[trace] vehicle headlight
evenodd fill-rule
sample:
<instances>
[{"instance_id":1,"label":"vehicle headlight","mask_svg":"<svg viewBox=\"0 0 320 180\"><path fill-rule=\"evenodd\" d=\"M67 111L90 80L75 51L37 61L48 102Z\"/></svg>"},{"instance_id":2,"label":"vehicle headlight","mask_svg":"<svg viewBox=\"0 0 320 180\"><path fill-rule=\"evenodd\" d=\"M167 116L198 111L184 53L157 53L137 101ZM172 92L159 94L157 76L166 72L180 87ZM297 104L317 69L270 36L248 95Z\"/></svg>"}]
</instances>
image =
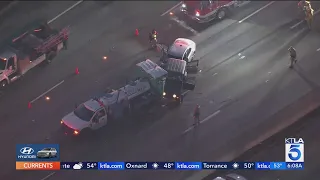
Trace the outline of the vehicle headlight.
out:
<instances>
[{"instance_id":1,"label":"vehicle headlight","mask_svg":"<svg viewBox=\"0 0 320 180\"><path fill-rule=\"evenodd\" d=\"M174 93L173 96L173 98L176 98L177 97Z\"/></svg>"},{"instance_id":2,"label":"vehicle headlight","mask_svg":"<svg viewBox=\"0 0 320 180\"><path fill-rule=\"evenodd\" d=\"M167 95L165 94L167 93L163 92L163 96Z\"/></svg>"},{"instance_id":3,"label":"vehicle headlight","mask_svg":"<svg viewBox=\"0 0 320 180\"><path fill-rule=\"evenodd\" d=\"M73 134L76 135L80 134L79 133L79 131L75 130L74 130Z\"/></svg>"},{"instance_id":4,"label":"vehicle headlight","mask_svg":"<svg viewBox=\"0 0 320 180\"><path fill-rule=\"evenodd\" d=\"M61 119L60 123L63 124L63 121Z\"/></svg>"},{"instance_id":5,"label":"vehicle headlight","mask_svg":"<svg viewBox=\"0 0 320 180\"><path fill-rule=\"evenodd\" d=\"M182 4L182 8L186 8L186 4Z\"/></svg>"},{"instance_id":6,"label":"vehicle headlight","mask_svg":"<svg viewBox=\"0 0 320 180\"><path fill-rule=\"evenodd\" d=\"M200 15L201 14L197 11L195 14L195 16L199 17Z\"/></svg>"}]
</instances>

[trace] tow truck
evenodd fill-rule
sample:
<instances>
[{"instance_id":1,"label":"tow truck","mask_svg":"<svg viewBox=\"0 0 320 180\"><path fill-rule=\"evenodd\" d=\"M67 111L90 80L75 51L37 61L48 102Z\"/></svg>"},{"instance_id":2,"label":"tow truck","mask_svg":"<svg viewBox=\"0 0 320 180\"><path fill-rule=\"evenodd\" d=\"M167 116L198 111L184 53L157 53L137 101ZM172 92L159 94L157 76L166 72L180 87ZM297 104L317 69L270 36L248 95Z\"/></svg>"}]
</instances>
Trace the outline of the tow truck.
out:
<instances>
[{"instance_id":1,"label":"tow truck","mask_svg":"<svg viewBox=\"0 0 320 180\"><path fill-rule=\"evenodd\" d=\"M245 0L246 1L230 0L202 0L198 1L184 1L179 10L189 18L199 23L206 23L211 21L215 19L221 20L225 18L233 9L238 8L249 3L251 1Z\"/></svg>"},{"instance_id":2,"label":"tow truck","mask_svg":"<svg viewBox=\"0 0 320 180\"><path fill-rule=\"evenodd\" d=\"M141 111L145 108L156 102L162 102L162 94L164 93L164 89L168 72L150 60L148 59L137 64L135 68L136 79L130 82L117 90L109 90L96 97L93 98L79 105L70 113L62 118L61 122L62 130L66 135L71 134L76 135L83 134L87 134L93 131L101 128L107 125L111 121L115 121L133 113L136 111Z\"/></svg>"},{"instance_id":3,"label":"tow truck","mask_svg":"<svg viewBox=\"0 0 320 180\"><path fill-rule=\"evenodd\" d=\"M67 42L69 34L69 28L67 27L59 31L50 27L46 22L41 24L37 24L36 28L31 28L31 30L26 31L17 37L13 38L10 38L10 42L0 48L0 88L3 89L9 84L13 82L21 77L30 70L35 67L44 62L50 63L57 54L57 53L63 49Z\"/></svg>"}]
</instances>

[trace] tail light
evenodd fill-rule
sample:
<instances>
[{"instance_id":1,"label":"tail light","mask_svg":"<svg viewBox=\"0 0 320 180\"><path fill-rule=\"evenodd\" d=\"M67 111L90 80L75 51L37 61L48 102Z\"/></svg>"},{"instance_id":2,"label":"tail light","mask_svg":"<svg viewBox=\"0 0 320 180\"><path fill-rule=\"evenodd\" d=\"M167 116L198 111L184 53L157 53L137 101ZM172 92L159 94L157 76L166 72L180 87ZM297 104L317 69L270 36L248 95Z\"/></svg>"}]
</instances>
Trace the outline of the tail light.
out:
<instances>
[{"instance_id":1,"label":"tail light","mask_svg":"<svg viewBox=\"0 0 320 180\"><path fill-rule=\"evenodd\" d=\"M199 17L200 16L200 12L198 10L195 12L195 16Z\"/></svg>"}]
</instances>

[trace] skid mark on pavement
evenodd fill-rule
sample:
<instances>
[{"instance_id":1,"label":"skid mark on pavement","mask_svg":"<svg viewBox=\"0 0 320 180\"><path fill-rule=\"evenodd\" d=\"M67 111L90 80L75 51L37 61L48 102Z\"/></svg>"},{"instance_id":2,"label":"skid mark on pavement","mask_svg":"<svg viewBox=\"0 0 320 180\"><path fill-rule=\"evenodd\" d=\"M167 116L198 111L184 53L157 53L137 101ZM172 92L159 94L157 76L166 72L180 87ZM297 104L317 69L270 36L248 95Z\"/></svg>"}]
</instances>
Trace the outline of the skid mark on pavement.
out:
<instances>
[{"instance_id":1,"label":"skid mark on pavement","mask_svg":"<svg viewBox=\"0 0 320 180\"><path fill-rule=\"evenodd\" d=\"M177 17L173 16L169 18L174 21L178 24L178 25L187 30L191 32L195 35L199 35L199 32L198 32L189 26L183 21L178 19Z\"/></svg>"}]
</instances>

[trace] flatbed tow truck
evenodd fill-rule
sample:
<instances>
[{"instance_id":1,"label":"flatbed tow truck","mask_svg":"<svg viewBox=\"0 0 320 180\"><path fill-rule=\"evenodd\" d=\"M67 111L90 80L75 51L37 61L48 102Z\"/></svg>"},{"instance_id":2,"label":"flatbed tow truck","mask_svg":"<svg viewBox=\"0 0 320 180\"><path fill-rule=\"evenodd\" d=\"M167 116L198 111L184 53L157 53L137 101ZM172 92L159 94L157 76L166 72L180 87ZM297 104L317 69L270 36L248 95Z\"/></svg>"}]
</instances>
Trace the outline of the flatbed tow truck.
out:
<instances>
[{"instance_id":1,"label":"flatbed tow truck","mask_svg":"<svg viewBox=\"0 0 320 180\"><path fill-rule=\"evenodd\" d=\"M30 28L19 36L14 38L10 38L10 42L0 48L0 88L3 89L9 84L22 77L26 73L33 68L44 62L50 63L57 54L61 50L66 48L67 43L69 34L69 28L67 27L59 31L51 28L47 23L37 23L34 28Z\"/></svg>"},{"instance_id":2,"label":"flatbed tow truck","mask_svg":"<svg viewBox=\"0 0 320 180\"><path fill-rule=\"evenodd\" d=\"M136 111L140 111L154 102L162 102L165 85L168 72L150 60L146 60L137 64L136 65L136 76L138 78L117 90L113 90L106 92L99 96L91 99L79 105L70 113L62 118L61 123L62 129L65 134L74 134L72 135L86 134L91 131L93 131L107 125L109 121L115 121L133 113ZM189 89L193 90L195 86L194 86Z\"/></svg>"}]
</instances>

